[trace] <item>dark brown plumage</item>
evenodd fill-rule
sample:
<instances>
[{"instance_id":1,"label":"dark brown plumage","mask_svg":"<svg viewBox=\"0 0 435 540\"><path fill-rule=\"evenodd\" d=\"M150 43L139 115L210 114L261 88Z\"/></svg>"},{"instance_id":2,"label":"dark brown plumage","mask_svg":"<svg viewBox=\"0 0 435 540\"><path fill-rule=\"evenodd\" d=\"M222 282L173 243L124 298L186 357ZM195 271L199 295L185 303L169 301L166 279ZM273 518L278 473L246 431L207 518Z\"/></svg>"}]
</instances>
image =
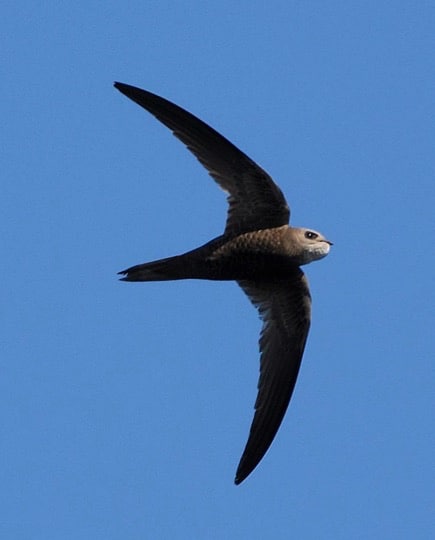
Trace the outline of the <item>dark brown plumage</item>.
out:
<instances>
[{"instance_id":1,"label":"dark brown plumage","mask_svg":"<svg viewBox=\"0 0 435 540\"><path fill-rule=\"evenodd\" d=\"M331 243L316 231L288 226L290 211L282 192L269 175L230 142L202 121L176 105L152 93L121 83L114 83L117 89L151 113L174 133L200 161L220 186L228 193L229 211L223 235L196 249L181 255L134 266L121 272L124 281L160 281L192 278L237 281L259 312L263 325L260 338L260 375L254 416L248 440L237 470L235 484L242 482L258 464L271 444L284 416L295 385L310 325L311 300L307 280L299 266L327 256Z\"/></svg>"}]
</instances>

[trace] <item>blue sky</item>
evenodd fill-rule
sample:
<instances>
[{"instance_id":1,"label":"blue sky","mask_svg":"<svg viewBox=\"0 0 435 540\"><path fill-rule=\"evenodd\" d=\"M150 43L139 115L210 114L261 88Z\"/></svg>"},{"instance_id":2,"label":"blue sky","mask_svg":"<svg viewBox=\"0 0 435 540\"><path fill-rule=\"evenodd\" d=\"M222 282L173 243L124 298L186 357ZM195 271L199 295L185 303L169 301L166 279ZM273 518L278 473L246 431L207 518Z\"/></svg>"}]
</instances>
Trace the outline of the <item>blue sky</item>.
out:
<instances>
[{"instance_id":1,"label":"blue sky","mask_svg":"<svg viewBox=\"0 0 435 540\"><path fill-rule=\"evenodd\" d=\"M435 8L431 2L386 1L178 2L6 2L2 9L1 62L2 235L1 280L1 473L0 536L9 539L265 539L433 538L434 468L434 207L435 203L434 50ZM194 282L132 284L118 282L116 272L130 265L186 251L222 233L225 220L225 196L169 131L111 87L114 80L137 85L169 98L210 123L266 169L282 188L292 208L292 224L318 229L335 243L329 257L306 268L313 296L313 324L293 400L276 439L262 463L241 486L232 483L252 418L258 373L258 315L234 283Z\"/></svg>"}]
</instances>

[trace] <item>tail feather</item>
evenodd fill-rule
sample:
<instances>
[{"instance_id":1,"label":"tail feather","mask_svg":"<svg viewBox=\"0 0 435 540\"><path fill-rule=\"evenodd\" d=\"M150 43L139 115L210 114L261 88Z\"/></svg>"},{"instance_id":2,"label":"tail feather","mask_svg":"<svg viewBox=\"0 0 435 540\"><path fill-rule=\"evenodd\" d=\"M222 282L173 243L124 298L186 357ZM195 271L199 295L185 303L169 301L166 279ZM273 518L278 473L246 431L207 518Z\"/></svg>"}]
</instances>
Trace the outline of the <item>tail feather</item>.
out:
<instances>
[{"instance_id":1,"label":"tail feather","mask_svg":"<svg viewBox=\"0 0 435 540\"><path fill-rule=\"evenodd\" d=\"M117 273L123 277L119 280L132 282L137 281L160 281L186 279L191 278L200 277L195 269L194 261L188 259L182 255L179 255L134 266Z\"/></svg>"}]
</instances>

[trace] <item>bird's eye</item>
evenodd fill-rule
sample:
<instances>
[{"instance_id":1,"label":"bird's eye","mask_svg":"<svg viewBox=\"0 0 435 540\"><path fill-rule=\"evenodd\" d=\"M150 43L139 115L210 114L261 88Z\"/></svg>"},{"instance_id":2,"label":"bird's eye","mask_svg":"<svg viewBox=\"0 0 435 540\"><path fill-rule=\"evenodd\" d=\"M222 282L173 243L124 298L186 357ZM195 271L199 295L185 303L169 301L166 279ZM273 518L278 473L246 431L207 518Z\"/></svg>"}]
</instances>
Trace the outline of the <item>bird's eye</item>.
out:
<instances>
[{"instance_id":1,"label":"bird's eye","mask_svg":"<svg viewBox=\"0 0 435 540\"><path fill-rule=\"evenodd\" d=\"M306 238L314 240L315 239L318 237L318 234L311 231L307 231L306 230L305 235Z\"/></svg>"}]
</instances>

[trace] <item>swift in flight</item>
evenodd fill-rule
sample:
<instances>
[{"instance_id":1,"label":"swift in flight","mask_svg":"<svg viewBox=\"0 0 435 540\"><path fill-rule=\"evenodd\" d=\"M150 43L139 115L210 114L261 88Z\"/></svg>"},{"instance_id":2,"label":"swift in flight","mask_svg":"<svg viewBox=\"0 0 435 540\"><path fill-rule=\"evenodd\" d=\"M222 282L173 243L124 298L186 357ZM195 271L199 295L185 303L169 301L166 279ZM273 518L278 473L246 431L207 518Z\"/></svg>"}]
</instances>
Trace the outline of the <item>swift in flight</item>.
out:
<instances>
[{"instance_id":1,"label":"swift in flight","mask_svg":"<svg viewBox=\"0 0 435 540\"><path fill-rule=\"evenodd\" d=\"M254 415L247 443L239 463L234 482L239 485L256 467L270 446L282 421L294 389L309 329L311 316L311 299L307 280L300 267L328 255L332 244L320 233L311 229L289 226L290 209L281 190L264 170L219 133L189 112L159 96L136 87L117 82L114 87L153 115L173 132L178 139L185 144L223 190L227 191L229 207L224 233L202 246L183 254L137 265L120 272L123 281L160 281L186 279L235 280L257 309L263 322L259 343L260 353L260 374Z\"/></svg>"}]
</instances>

